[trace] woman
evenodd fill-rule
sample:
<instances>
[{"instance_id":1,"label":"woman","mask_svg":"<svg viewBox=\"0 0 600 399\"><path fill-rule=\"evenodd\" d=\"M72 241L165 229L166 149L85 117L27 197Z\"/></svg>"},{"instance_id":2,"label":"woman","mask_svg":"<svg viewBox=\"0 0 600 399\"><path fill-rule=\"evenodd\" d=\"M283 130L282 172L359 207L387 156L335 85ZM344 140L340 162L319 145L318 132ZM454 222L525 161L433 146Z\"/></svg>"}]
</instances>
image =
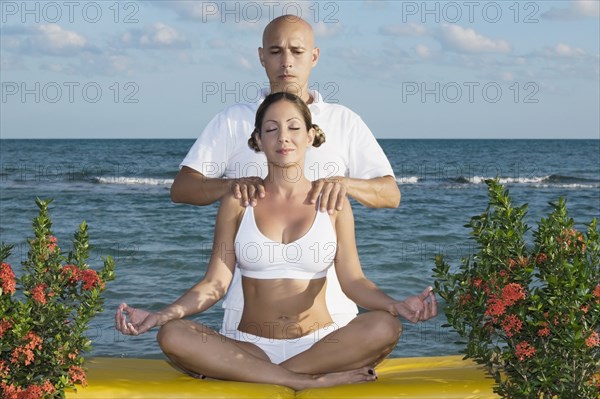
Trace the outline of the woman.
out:
<instances>
[{"instance_id":1,"label":"woman","mask_svg":"<svg viewBox=\"0 0 600 399\"><path fill-rule=\"evenodd\" d=\"M356 248L352 210L348 202L340 212L331 215L318 211L318 207L306 200L312 184L304 176L304 154L312 145L319 146L325 139L318 126L312 124L310 110L299 97L286 93L274 93L266 98L257 111L255 126L249 145L256 150L265 152L270 172L265 180L265 197L254 207L243 208L233 196L223 198L217 215L212 255L204 278L172 304L158 312L152 313L121 304L115 316L116 328L124 334L138 335L157 325L161 327L157 337L162 350L176 365L190 373L221 379L284 385L297 390L373 380L377 378L373 368L393 350L403 329L397 315L414 322L423 321L437 315L437 304L430 287L418 295L397 302L379 290L362 272ZM240 267L244 294L244 311L234 339L228 338L203 325L182 318L207 310L224 297L237 261ZM362 307L372 311L361 314L341 329L335 326L325 304L326 271L332 265L335 269L344 293Z\"/></svg>"}]
</instances>

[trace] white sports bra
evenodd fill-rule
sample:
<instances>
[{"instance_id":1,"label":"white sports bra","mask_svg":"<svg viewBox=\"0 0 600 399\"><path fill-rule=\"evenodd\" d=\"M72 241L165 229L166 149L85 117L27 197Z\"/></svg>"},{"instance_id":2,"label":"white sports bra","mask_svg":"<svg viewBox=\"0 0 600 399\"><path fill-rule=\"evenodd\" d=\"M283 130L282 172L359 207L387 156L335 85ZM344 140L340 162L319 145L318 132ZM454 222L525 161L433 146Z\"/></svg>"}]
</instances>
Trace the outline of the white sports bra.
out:
<instances>
[{"instance_id":1,"label":"white sports bra","mask_svg":"<svg viewBox=\"0 0 600 399\"><path fill-rule=\"evenodd\" d=\"M235 240L235 253L242 276L258 279L278 279L282 278L297 279L318 279L326 276L328 270L333 264L337 248L337 239L335 230L328 213L317 211L313 223L308 232L296 240L287 244L280 243L265 236L259 229L255 220L253 207L249 206L245 209Z\"/></svg>"}]
</instances>

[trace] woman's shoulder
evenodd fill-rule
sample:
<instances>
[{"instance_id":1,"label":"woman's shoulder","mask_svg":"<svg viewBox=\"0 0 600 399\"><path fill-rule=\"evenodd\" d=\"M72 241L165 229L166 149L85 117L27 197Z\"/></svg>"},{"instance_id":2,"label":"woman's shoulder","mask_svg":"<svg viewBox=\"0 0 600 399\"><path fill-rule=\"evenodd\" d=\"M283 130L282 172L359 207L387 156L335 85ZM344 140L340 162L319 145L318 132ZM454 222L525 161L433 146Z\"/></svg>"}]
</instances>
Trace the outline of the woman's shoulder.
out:
<instances>
[{"instance_id":1,"label":"woman's shoulder","mask_svg":"<svg viewBox=\"0 0 600 399\"><path fill-rule=\"evenodd\" d=\"M244 212L245 208L241 203L241 200L235 197L232 193L228 193L221 198L219 207L221 212L225 212L232 216L239 216Z\"/></svg>"}]
</instances>

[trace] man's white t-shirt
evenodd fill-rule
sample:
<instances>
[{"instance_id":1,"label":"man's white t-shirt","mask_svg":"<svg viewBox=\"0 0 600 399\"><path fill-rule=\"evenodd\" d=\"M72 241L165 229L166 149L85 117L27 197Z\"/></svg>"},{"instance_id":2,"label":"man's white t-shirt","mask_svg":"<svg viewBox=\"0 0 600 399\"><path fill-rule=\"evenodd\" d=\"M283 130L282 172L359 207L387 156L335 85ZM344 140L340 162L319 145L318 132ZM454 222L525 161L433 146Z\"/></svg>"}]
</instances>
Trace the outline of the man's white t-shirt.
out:
<instances>
[{"instance_id":1,"label":"man's white t-shirt","mask_svg":"<svg viewBox=\"0 0 600 399\"><path fill-rule=\"evenodd\" d=\"M324 132L326 140L320 147L310 147L305 156L305 175L310 181L335 176L348 176L353 178L368 179L384 176L394 176L393 170L385 154L370 130L358 115L342 105L326 103L318 92L311 91L312 102L309 106L313 120ZM253 176L266 177L268 171L266 158L263 152L257 153L248 147L248 140L254 128L255 115L258 107L268 93L264 90L261 98L257 103L232 105L223 110L212 119L191 148L179 167L187 166L211 178L236 178ZM240 274L237 268L223 304L226 314L222 332L227 333L236 330L243 307L243 297ZM341 326L335 319L336 314L356 314L358 310L355 304L344 295L339 284L334 268L330 268L327 277L327 286L326 299L329 310L337 324ZM236 315L233 319L227 316L228 310L234 310ZM344 325L352 318L339 318Z\"/></svg>"}]
</instances>

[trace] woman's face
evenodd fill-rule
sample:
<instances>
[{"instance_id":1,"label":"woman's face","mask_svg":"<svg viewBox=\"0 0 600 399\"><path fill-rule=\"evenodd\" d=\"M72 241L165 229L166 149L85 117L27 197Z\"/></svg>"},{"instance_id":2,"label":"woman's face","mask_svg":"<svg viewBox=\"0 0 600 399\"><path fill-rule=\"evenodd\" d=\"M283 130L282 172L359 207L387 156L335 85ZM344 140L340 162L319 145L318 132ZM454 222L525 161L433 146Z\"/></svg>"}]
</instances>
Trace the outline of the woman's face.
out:
<instances>
[{"instance_id":1,"label":"woman's face","mask_svg":"<svg viewBox=\"0 0 600 399\"><path fill-rule=\"evenodd\" d=\"M261 133L257 138L257 142L260 148L266 155L268 162L275 164L279 166L286 167L296 164L303 165L305 152L308 147L312 145L314 138L314 128L307 131L305 122L301 113L294 104L286 100L282 100L270 105L266 111L260 129Z\"/></svg>"}]
</instances>

